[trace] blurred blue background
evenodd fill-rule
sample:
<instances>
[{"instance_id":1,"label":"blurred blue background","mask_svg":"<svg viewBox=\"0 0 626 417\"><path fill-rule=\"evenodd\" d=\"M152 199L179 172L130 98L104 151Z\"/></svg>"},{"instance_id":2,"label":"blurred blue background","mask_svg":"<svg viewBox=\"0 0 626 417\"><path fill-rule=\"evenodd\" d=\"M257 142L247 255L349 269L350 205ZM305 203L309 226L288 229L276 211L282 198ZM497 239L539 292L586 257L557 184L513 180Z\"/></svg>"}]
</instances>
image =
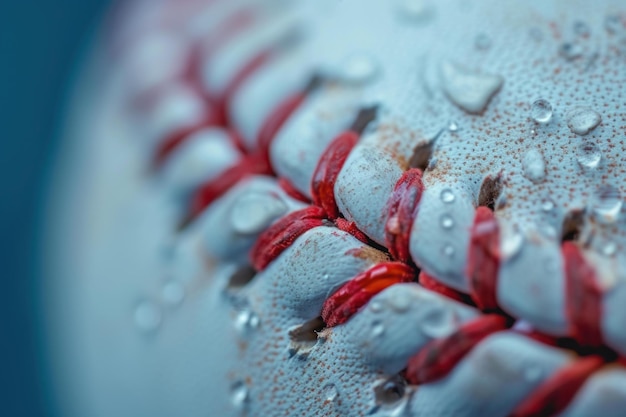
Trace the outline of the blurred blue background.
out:
<instances>
[{"instance_id":1,"label":"blurred blue background","mask_svg":"<svg viewBox=\"0 0 626 417\"><path fill-rule=\"evenodd\" d=\"M95 32L108 0L0 0L0 184L1 188L0 221L0 252L2 288L0 303L0 353L2 360L0 371L0 415L8 417L19 416L51 416L42 387L46 377L41 370L41 342L36 322L38 313L37 286L38 210L42 203L42 187L45 182L45 169L50 163L59 140L58 133L61 113L68 94L68 89L89 35Z\"/></svg>"}]
</instances>

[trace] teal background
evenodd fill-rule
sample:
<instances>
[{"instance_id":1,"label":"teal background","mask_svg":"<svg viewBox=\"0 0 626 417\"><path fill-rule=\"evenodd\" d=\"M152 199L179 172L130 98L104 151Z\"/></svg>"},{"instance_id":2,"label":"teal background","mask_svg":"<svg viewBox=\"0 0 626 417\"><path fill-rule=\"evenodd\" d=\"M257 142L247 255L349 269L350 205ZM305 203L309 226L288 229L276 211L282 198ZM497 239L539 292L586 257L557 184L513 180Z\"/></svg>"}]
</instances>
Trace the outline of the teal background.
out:
<instances>
[{"instance_id":1,"label":"teal background","mask_svg":"<svg viewBox=\"0 0 626 417\"><path fill-rule=\"evenodd\" d=\"M38 268L37 257L40 222L38 218L42 205L42 188L46 180L46 172L59 141L58 134L60 118L69 88L87 38L96 29L107 0L0 0L0 238L0 416L13 417L52 416L44 387L47 376L41 367L43 349L38 323Z\"/></svg>"}]
</instances>

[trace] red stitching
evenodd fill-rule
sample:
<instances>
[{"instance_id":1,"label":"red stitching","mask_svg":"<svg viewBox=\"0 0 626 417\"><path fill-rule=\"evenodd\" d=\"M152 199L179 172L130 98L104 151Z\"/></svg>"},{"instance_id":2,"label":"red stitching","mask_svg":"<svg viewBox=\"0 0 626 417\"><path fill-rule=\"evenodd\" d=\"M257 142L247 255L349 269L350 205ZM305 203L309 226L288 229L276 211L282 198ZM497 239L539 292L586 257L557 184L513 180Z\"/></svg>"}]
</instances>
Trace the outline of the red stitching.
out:
<instances>
[{"instance_id":1,"label":"red stitching","mask_svg":"<svg viewBox=\"0 0 626 417\"><path fill-rule=\"evenodd\" d=\"M500 315L491 314L483 316L462 325L456 332L445 338L433 340L427 344L414 356L409 361L406 373L407 380L414 384L421 384L431 382L444 376L452 370L474 346L486 337L494 333L507 329L510 324L507 318Z\"/></svg>"},{"instance_id":2,"label":"red stitching","mask_svg":"<svg viewBox=\"0 0 626 417\"><path fill-rule=\"evenodd\" d=\"M290 213L284 216L261 234L252 248L250 254L251 262L257 271L262 270L286 249L300 236L310 229L324 224L325 214L321 208L314 206L308 206L310 207Z\"/></svg>"},{"instance_id":3,"label":"red stitching","mask_svg":"<svg viewBox=\"0 0 626 417\"><path fill-rule=\"evenodd\" d=\"M173 151L184 143L191 134L200 129L213 126L226 126L222 100L214 98L207 94L200 75L204 61L208 61L218 47L234 37L254 22L256 17L251 10L244 9L237 12L224 21L215 32L216 35L210 38L210 42L206 43L199 41L192 45L189 54L185 68L181 76L182 81L196 91L201 92L203 98L208 110L203 120L193 126L181 128L162 141L156 150L153 163L157 169ZM245 150L240 137L234 133L231 137L235 146L241 151ZM157 92L148 92L137 100L143 101ZM241 84L235 85L231 84L232 93ZM244 81L240 74L240 83ZM163 87L157 86L159 90Z\"/></svg>"},{"instance_id":4,"label":"red stitching","mask_svg":"<svg viewBox=\"0 0 626 417\"><path fill-rule=\"evenodd\" d=\"M298 190L295 187L287 178L282 177L278 179L278 183L282 190L290 197L296 200L309 204L312 202L307 196L303 194Z\"/></svg>"},{"instance_id":5,"label":"red stitching","mask_svg":"<svg viewBox=\"0 0 626 417\"><path fill-rule=\"evenodd\" d=\"M418 207L424 187L422 183L422 175L421 170L413 168L404 172L395 185L387 204L388 210L388 218L385 225L385 236L387 247L394 258L407 263L412 262L409 249L410 239L410 235L414 220L417 215Z\"/></svg>"},{"instance_id":6,"label":"red stitching","mask_svg":"<svg viewBox=\"0 0 626 417\"><path fill-rule=\"evenodd\" d=\"M421 286L432 291L442 295L450 299L466 304L471 304L471 299L469 299L468 295L462 293L444 285L429 275L425 271L421 271L419 275L418 281Z\"/></svg>"},{"instance_id":7,"label":"red stitching","mask_svg":"<svg viewBox=\"0 0 626 417\"><path fill-rule=\"evenodd\" d=\"M266 161L255 155L244 156L239 163L226 170L217 178L202 185L194 194L191 201L189 213L189 220L193 219L197 216L214 201L243 179L249 176L257 174L269 174L270 170L266 163Z\"/></svg>"},{"instance_id":8,"label":"red stitching","mask_svg":"<svg viewBox=\"0 0 626 417\"><path fill-rule=\"evenodd\" d=\"M414 384L427 383L447 375L484 337L508 329L513 321L498 309L496 292L498 271L500 266L499 229L495 214L486 207L478 207L471 232L467 270L471 298L480 309L498 313L484 315L463 325L450 336L431 341L409 360L405 373L407 380ZM371 267L343 285L325 301L321 314L327 326L331 327L343 324L366 305L374 295L395 284L416 281L409 249L410 234L424 188L419 169L408 169L398 180L387 204L388 216L385 225L385 240L391 256L399 261L381 263ZM340 229L348 232L364 243L373 244L357 226L342 217L336 203L334 185L344 164L359 138L358 132L346 131L333 140L324 151L314 172L311 189L314 205L286 215L267 228L256 241L250 253L251 264L258 270L262 270L285 251L297 238L312 228L330 224L329 219ZM562 248L567 284L567 315L570 325L570 334L583 346L604 347L600 324L602 311L602 293L594 270L586 261L576 244L565 242ZM307 94L306 90L288 97L279 104L265 121L257 138L257 150L223 173L215 180L203 185L196 191L190 206L190 219L196 216L225 192L247 176L255 174L273 174L269 152L272 141L282 126L301 105ZM614 359L595 355L581 358L553 374L519 405L511 416L552 415L561 411L566 407L586 380L606 362ZM270 49L258 54L239 70L217 101L212 101L216 112L194 127L182 129L163 142L155 154L156 167L191 134L201 128L217 125L230 125L228 110L229 102L242 83L269 60L274 51ZM418 280L422 286L452 299L469 304L468 296L445 286L422 270ZM197 48L183 77L198 88L202 87L197 77L200 60ZM524 336L549 345L559 346L561 342L555 338L533 330ZM301 201L309 202L286 178L278 181L288 195ZM243 153L248 153L240 138L233 132L233 141ZM626 359L618 357L616 363L625 364Z\"/></svg>"},{"instance_id":9,"label":"red stitching","mask_svg":"<svg viewBox=\"0 0 626 417\"><path fill-rule=\"evenodd\" d=\"M358 228L355 222L349 221L341 217L337 217L334 222L337 228L350 234L362 242L366 244L371 244L371 242L367 236L360 230Z\"/></svg>"},{"instance_id":10,"label":"red stitching","mask_svg":"<svg viewBox=\"0 0 626 417\"><path fill-rule=\"evenodd\" d=\"M467 274L469 278L470 290L470 295L478 307L483 310L496 310L498 306L496 295L497 279L500 262L500 240L498 223L493 212L486 207L482 207L477 208L471 234L470 244L468 253Z\"/></svg>"},{"instance_id":11,"label":"red stitching","mask_svg":"<svg viewBox=\"0 0 626 417\"><path fill-rule=\"evenodd\" d=\"M340 214L335 200L334 187L336 180L350 152L357 142L360 136L356 133L351 131L346 131L335 138L326 148L319 160L312 178L311 191L314 204L323 208L329 218L333 219L338 218Z\"/></svg>"},{"instance_id":12,"label":"red stitching","mask_svg":"<svg viewBox=\"0 0 626 417\"><path fill-rule=\"evenodd\" d=\"M182 128L172 134L159 144L153 158L153 168L156 169L160 168L171 154L185 142L186 142L191 135L205 128L209 128L217 125L213 112L209 112L203 121L191 126ZM233 132L229 132L229 137L231 138L231 142L241 151L240 144L240 138Z\"/></svg>"},{"instance_id":13,"label":"red stitching","mask_svg":"<svg viewBox=\"0 0 626 417\"><path fill-rule=\"evenodd\" d=\"M511 413L510 417L527 417L550 416L556 415L565 409L585 382L590 376L604 365L604 360L597 356L593 356L576 360L573 364L568 365L553 374L534 391Z\"/></svg>"},{"instance_id":14,"label":"red stitching","mask_svg":"<svg viewBox=\"0 0 626 417\"><path fill-rule=\"evenodd\" d=\"M209 61L218 48L252 25L257 17L252 10L246 9L242 9L230 16L222 22L210 37L206 41L202 40L195 43L192 47L186 67L182 77L190 86L195 87L200 91L204 92L205 90L201 75L204 64ZM212 101L211 97L205 93L207 100Z\"/></svg>"},{"instance_id":15,"label":"red stitching","mask_svg":"<svg viewBox=\"0 0 626 417\"><path fill-rule=\"evenodd\" d=\"M306 97L306 91L304 92L300 92L288 97L279 104L265 121L260 129L257 140L259 151L268 162L271 167L270 154L270 150L271 144L279 130L288 119L300 106Z\"/></svg>"},{"instance_id":16,"label":"red stitching","mask_svg":"<svg viewBox=\"0 0 626 417\"><path fill-rule=\"evenodd\" d=\"M266 50L259 53L249 61L238 71L225 89L221 96L216 100L215 104L216 114L219 121L220 125L228 126L232 125L228 112L230 105L230 103L237 91L253 73L257 71L268 62L274 51L270 50Z\"/></svg>"},{"instance_id":17,"label":"red stitching","mask_svg":"<svg viewBox=\"0 0 626 417\"><path fill-rule=\"evenodd\" d=\"M599 285L595 272L584 258L579 248L571 242L564 242L562 246L562 253L565 267L566 285L566 308L567 316L570 322L570 333L580 343L587 346L602 346L603 340L601 331L602 307L602 290Z\"/></svg>"},{"instance_id":18,"label":"red stitching","mask_svg":"<svg viewBox=\"0 0 626 417\"><path fill-rule=\"evenodd\" d=\"M399 283L410 282L415 279L415 273L412 268L403 263L397 262L388 262L375 265L352 279L345 284L330 297L326 301L323 306L321 314L324 321L330 328L344 323L364 306L372 297L388 287Z\"/></svg>"}]
</instances>

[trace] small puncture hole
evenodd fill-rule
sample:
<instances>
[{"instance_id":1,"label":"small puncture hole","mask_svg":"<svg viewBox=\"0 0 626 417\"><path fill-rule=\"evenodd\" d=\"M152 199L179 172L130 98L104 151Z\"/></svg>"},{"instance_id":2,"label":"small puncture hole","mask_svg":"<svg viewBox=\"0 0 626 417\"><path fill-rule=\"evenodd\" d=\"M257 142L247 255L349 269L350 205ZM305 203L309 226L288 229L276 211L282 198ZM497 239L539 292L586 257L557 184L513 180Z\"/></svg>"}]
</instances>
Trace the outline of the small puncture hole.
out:
<instances>
[{"instance_id":1,"label":"small puncture hole","mask_svg":"<svg viewBox=\"0 0 626 417\"><path fill-rule=\"evenodd\" d=\"M325 80L323 76L319 74L314 74L309 80L306 86L305 87L305 91L306 93L310 93L314 91L324 84Z\"/></svg>"},{"instance_id":2,"label":"small puncture hole","mask_svg":"<svg viewBox=\"0 0 626 417\"><path fill-rule=\"evenodd\" d=\"M243 287L252 281L256 274L255 269L250 265L246 265L241 267L231 275L228 283L227 288L232 289L238 289Z\"/></svg>"},{"instance_id":3,"label":"small puncture hole","mask_svg":"<svg viewBox=\"0 0 626 417\"><path fill-rule=\"evenodd\" d=\"M583 225L584 217L582 210L576 210L568 213L563 222L562 229L562 241L575 241L579 239L581 230Z\"/></svg>"},{"instance_id":4,"label":"small puncture hole","mask_svg":"<svg viewBox=\"0 0 626 417\"><path fill-rule=\"evenodd\" d=\"M376 119L378 111L378 105L373 105L373 106L362 108L355 119L350 128L350 130L359 134L362 134L369 124Z\"/></svg>"},{"instance_id":5,"label":"small puncture hole","mask_svg":"<svg viewBox=\"0 0 626 417\"><path fill-rule=\"evenodd\" d=\"M301 343L315 343L318 338L318 333L324 329L325 325L321 317L317 317L289 331L289 335L290 339L294 342Z\"/></svg>"},{"instance_id":6,"label":"small puncture hole","mask_svg":"<svg viewBox=\"0 0 626 417\"><path fill-rule=\"evenodd\" d=\"M400 375L396 375L382 381L374 387L374 391L377 405L391 405L401 400L405 396L407 382Z\"/></svg>"},{"instance_id":7,"label":"small puncture hole","mask_svg":"<svg viewBox=\"0 0 626 417\"><path fill-rule=\"evenodd\" d=\"M487 207L492 210L495 210L496 202L501 194L502 192L502 182L500 176L494 177L489 176L484 179L480 189L478 200L478 206L482 206Z\"/></svg>"},{"instance_id":8,"label":"small puncture hole","mask_svg":"<svg viewBox=\"0 0 626 417\"><path fill-rule=\"evenodd\" d=\"M416 168L425 171L429 165L433 152L433 141L429 141L422 144L417 145L413 150L413 154L409 160L409 164L410 168Z\"/></svg>"},{"instance_id":9,"label":"small puncture hole","mask_svg":"<svg viewBox=\"0 0 626 417\"><path fill-rule=\"evenodd\" d=\"M290 339L289 353L290 357L297 355L303 356L307 356L310 351L316 344L319 338L318 334L326 327L321 317L317 317L308 321L301 325L291 329L288 334Z\"/></svg>"}]
</instances>

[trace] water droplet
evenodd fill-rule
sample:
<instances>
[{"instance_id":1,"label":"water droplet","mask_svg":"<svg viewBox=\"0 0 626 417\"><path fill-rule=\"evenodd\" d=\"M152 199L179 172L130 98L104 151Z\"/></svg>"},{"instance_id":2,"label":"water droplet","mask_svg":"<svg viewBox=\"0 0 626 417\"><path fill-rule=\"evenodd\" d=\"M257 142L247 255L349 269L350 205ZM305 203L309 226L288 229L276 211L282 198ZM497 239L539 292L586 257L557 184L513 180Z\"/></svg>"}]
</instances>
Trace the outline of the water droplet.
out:
<instances>
[{"instance_id":1,"label":"water droplet","mask_svg":"<svg viewBox=\"0 0 626 417\"><path fill-rule=\"evenodd\" d=\"M161 295L165 303L174 306L180 305L184 299L185 293L184 287L177 281L172 280L167 282L166 282L162 288Z\"/></svg>"},{"instance_id":2,"label":"water droplet","mask_svg":"<svg viewBox=\"0 0 626 417\"><path fill-rule=\"evenodd\" d=\"M524 235L518 231L514 231L506 236L501 242L501 251L503 258L507 260L513 258L520 252L525 240Z\"/></svg>"},{"instance_id":3,"label":"water droplet","mask_svg":"<svg viewBox=\"0 0 626 417\"><path fill-rule=\"evenodd\" d=\"M363 55L351 55L345 60L342 71L342 81L354 84L359 84L359 85L368 83L374 80L380 74L380 68L375 59L367 55Z\"/></svg>"},{"instance_id":4,"label":"water droplet","mask_svg":"<svg viewBox=\"0 0 626 417\"><path fill-rule=\"evenodd\" d=\"M450 258L454 256L455 252L455 248L450 244L445 244L442 249L442 253L446 256Z\"/></svg>"},{"instance_id":5,"label":"water droplet","mask_svg":"<svg viewBox=\"0 0 626 417\"><path fill-rule=\"evenodd\" d=\"M391 297L388 297L387 302L391 308L397 312L401 313L407 311L411 304L412 300L410 296L406 292L402 291L395 291Z\"/></svg>"},{"instance_id":6,"label":"water droplet","mask_svg":"<svg viewBox=\"0 0 626 417\"><path fill-rule=\"evenodd\" d=\"M622 197L619 189L611 185L603 185L598 189L594 195L592 205L592 213L597 221L603 224L610 224L615 222L618 218L623 205Z\"/></svg>"},{"instance_id":7,"label":"water droplet","mask_svg":"<svg viewBox=\"0 0 626 417\"><path fill-rule=\"evenodd\" d=\"M589 107L576 107L568 112L566 117L568 126L573 133L580 135L585 135L599 125L601 121L601 115Z\"/></svg>"},{"instance_id":8,"label":"water droplet","mask_svg":"<svg viewBox=\"0 0 626 417\"><path fill-rule=\"evenodd\" d=\"M451 229L454 225L454 220L449 214L445 214L441 216L440 221L441 227L445 229Z\"/></svg>"},{"instance_id":9,"label":"water droplet","mask_svg":"<svg viewBox=\"0 0 626 417\"><path fill-rule=\"evenodd\" d=\"M549 199L546 199L542 201L541 205L541 209L545 212L551 212L555 207L555 205L553 201Z\"/></svg>"},{"instance_id":10,"label":"water droplet","mask_svg":"<svg viewBox=\"0 0 626 417\"><path fill-rule=\"evenodd\" d=\"M490 37L484 33L481 33L476 36L475 41L475 47L480 50L485 50L490 48L492 43L492 41Z\"/></svg>"},{"instance_id":11,"label":"water droplet","mask_svg":"<svg viewBox=\"0 0 626 417\"><path fill-rule=\"evenodd\" d=\"M604 243L601 248L601 252L604 256L611 257L615 255L617 251L617 246L615 242L613 242L609 241Z\"/></svg>"},{"instance_id":12,"label":"water droplet","mask_svg":"<svg viewBox=\"0 0 626 417\"><path fill-rule=\"evenodd\" d=\"M236 408L241 409L245 407L249 401L249 390L245 382L241 381L237 381L231 385L231 402Z\"/></svg>"},{"instance_id":13,"label":"water droplet","mask_svg":"<svg viewBox=\"0 0 626 417\"><path fill-rule=\"evenodd\" d=\"M542 374L543 376L543 372L540 367L535 365L527 366L524 370L524 377L527 381L532 382L534 382L541 378Z\"/></svg>"},{"instance_id":14,"label":"water droplet","mask_svg":"<svg viewBox=\"0 0 626 417\"><path fill-rule=\"evenodd\" d=\"M423 334L433 339L445 337L449 335L457 329L458 323L458 319L452 310L444 306L442 302L441 304L429 307L425 314L420 321L420 327Z\"/></svg>"},{"instance_id":15,"label":"water droplet","mask_svg":"<svg viewBox=\"0 0 626 417\"><path fill-rule=\"evenodd\" d=\"M400 375L395 375L381 382L374 387L374 391L377 405L391 405L396 403L404 397L406 390L406 382Z\"/></svg>"},{"instance_id":16,"label":"water droplet","mask_svg":"<svg viewBox=\"0 0 626 417\"><path fill-rule=\"evenodd\" d=\"M448 130L451 132L457 132L459 128L457 123L454 121L450 121L448 125Z\"/></svg>"},{"instance_id":17,"label":"water droplet","mask_svg":"<svg viewBox=\"0 0 626 417\"><path fill-rule=\"evenodd\" d=\"M235 323L236 328L242 333L246 333L255 329L259 327L260 323L260 320L257 314L251 310L246 308L239 311L236 318Z\"/></svg>"},{"instance_id":18,"label":"water droplet","mask_svg":"<svg viewBox=\"0 0 626 417\"><path fill-rule=\"evenodd\" d=\"M453 190L447 189L445 189L441 191L440 198L442 202L449 204L454 202L455 200L455 196L452 191Z\"/></svg>"},{"instance_id":19,"label":"water droplet","mask_svg":"<svg viewBox=\"0 0 626 417\"><path fill-rule=\"evenodd\" d=\"M621 20L619 15L609 15L605 17L604 23L604 27L606 31L612 34L616 33L622 29L622 25Z\"/></svg>"},{"instance_id":20,"label":"water droplet","mask_svg":"<svg viewBox=\"0 0 626 417\"><path fill-rule=\"evenodd\" d=\"M323 397L326 402L333 402L337 399L338 395L338 391L335 385L331 383L326 385L322 388L323 396Z\"/></svg>"},{"instance_id":21,"label":"water droplet","mask_svg":"<svg viewBox=\"0 0 626 417\"><path fill-rule=\"evenodd\" d=\"M551 120L553 113L552 105L548 101L544 99L539 99L534 101L531 107L531 116L535 122L544 124L549 122Z\"/></svg>"},{"instance_id":22,"label":"water droplet","mask_svg":"<svg viewBox=\"0 0 626 417\"><path fill-rule=\"evenodd\" d=\"M476 114L483 112L491 99L500 89L504 81L503 77L493 74L481 73L470 70L458 64L449 61L445 61L440 65L439 74L441 81L441 85L447 97L455 104L464 110L469 113Z\"/></svg>"},{"instance_id":23,"label":"water droplet","mask_svg":"<svg viewBox=\"0 0 626 417\"><path fill-rule=\"evenodd\" d=\"M372 312L377 313L381 312L383 310L383 306L382 303L376 300L369 302L369 307Z\"/></svg>"},{"instance_id":24,"label":"water droplet","mask_svg":"<svg viewBox=\"0 0 626 417\"><path fill-rule=\"evenodd\" d=\"M574 33L578 36L582 37L586 37L590 35L590 29L588 25L585 22L581 21L575 21L573 27Z\"/></svg>"},{"instance_id":25,"label":"water droplet","mask_svg":"<svg viewBox=\"0 0 626 417\"><path fill-rule=\"evenodd\" d=\"M589 169L593 169L597 168L601 159L602 155L599 147L596 143L592 142L584 142L578 149L577 160L581 167Z\"/></svg>"},{"instance_id":26,"label":"water droplet","mask_svg":"<svg viewBox=\"0 0 626 417\"><path fill-rule=\"evenodd\" d=\"M431 7L427 3L425 0L397 0L397 6L398 10L401 14L402 17L409 19L414 22L425 21L429 19L432 13Z\"/></svg>"},{"instance_id":27,"label":"water droplet","mask_svg":"<svg viewBox=\"0 0 626 417\"><path fill-rule=\"evenodd\" d=\"M379 337L383 335L385 331L384 325L383 325L381 321L377 320L372 321L372 326L371 333L373 337Z\"/></svg>"},{"instance_id":28,"label":"water droplet","mask_svg":"<svg viewBox=\"0 0 626 417\"><path fill-rule=\"evenodd\" d=\"M157 305L149 301L141 301L136 307L134 313L134 322L138 329L145 332L151 332L157 330L162 321L162 315L160 310Z\"/></svg>"},{"instance_id":29,"label":"water droplet","mask_svg":"<svg viewBox=\"0 0 626 417\"><path fill-rule=\"evenodd\" d=\"M523 175L533 183L539 183L543 181L545 177L545 173L546 169L545 165L545 161L542 154L536 149L531 149L524 156L522 161Z\"/></svg>"},{"instance_id":30,"label":"water droplet","mask_svg":"<svg viewBox=\"0 0 626 417\"><path fill-rule=\"evenodd\" d=\"M582 46L576 43L572 42L564 42L559 48L559 54L564 58L569 61L571 61L583 55L583 50Z\"/></svg>"}]
</instances>

